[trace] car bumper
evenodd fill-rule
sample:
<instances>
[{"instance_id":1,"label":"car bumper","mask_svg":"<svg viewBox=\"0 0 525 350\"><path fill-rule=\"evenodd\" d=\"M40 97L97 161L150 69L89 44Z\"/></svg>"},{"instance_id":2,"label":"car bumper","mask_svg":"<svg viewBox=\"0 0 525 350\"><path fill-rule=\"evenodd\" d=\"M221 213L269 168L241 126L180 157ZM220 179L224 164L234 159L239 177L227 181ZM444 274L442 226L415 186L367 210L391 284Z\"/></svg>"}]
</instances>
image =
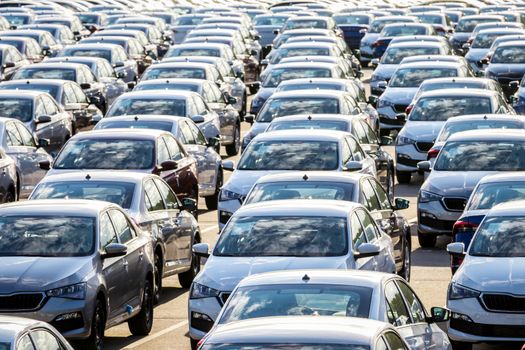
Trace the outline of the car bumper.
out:
<instances>
[{"instance_id":1,"label":"car bumper","mask_svg":"<svg viewBox=\"0 0 525 350\"><path fill-rule=\"evenodd\" d=\"M218 216L219 228L222 229L229 219L240 207L242 203L241 200L229 200L225 201L219 201L218 204Z\"/></svg>"},{"instance_id":2,"label":"car bumper","mask_svg":"<svg viewBox=\"0 0 525 350\"><path fill-rule=\"evenodd\" d=\"M360 46L359 51L360 49L360 61L363 62L369 62L374 58L373 53L372 47L370 46L365 46Z\"/></svg>"},{"instance_id":3,"label":"car bumper","mask_svg":"<svg viewBox=\"0 0 525 350\"><path fill-rule=\"evenodd\" d=\"M396 146L396 169L400 171L406 171L413 172L417 171L417 163L426 160L427 154L422 152L418 151L413 144L405 144L403 145Z\"/></svg>"},{"instance_id":4,"label":"car bumper","mask_svg":"<svg viewBox=\"0 0 525 350\"><path fill-rule=\"evenodd\" d=\"M393 110L394 109L388 108L390 111L387 110L387 108L379 108L378 111L380 123L380 127L383 129L388 130L399 130L404 126L405 122L404 120L397 119Z\"/></svg>"},{"instance_id":5,"label":"car bumper","mask_svg":"<svg viewBox=\"0 0 525 350\"><path fill-rule=\"evenodd\" d=\"M446 210L440 201L432 201L425 203L418 203L417 211L418 217L418 231L421 233L440 235L451 235L454 223L458 220L462 213L461 211L452 211Z\"/></svg>"},{"instance_id":6,"label":"car bumper","mask_svg":"<svg viewBox=\"0 0 525 350\"><path fill-rule=\"evenodd\" d=\"M189 299L188 315L189 331L189 335L192 339L199 340L203 338L213 325L221 310L222 306L218 299L219 298L211 298L193 299Z\"/></svg>"}]
</instances>

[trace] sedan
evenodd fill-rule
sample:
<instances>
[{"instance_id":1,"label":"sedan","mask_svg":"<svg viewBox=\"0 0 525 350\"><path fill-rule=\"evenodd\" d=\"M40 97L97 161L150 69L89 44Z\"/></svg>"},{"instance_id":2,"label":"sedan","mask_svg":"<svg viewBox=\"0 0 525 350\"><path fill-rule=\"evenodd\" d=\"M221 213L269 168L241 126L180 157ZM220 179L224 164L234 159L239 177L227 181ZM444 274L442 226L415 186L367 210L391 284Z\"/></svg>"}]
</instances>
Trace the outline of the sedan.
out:
<instances>
[{"instance_id":1,"label":"sedan","mask_svg":"<svg viewBox=\"0 0 525 350\"><path fill-rule=\"evenodd\" d=\"M50 33L44 30L38 30L18 29L16 30L4 31L1 33L2 37L26 37L31 38L37 41L43 51L44 56L49 56L53 57L63 48L62 44L58 43Z\"/></svg>"},{"instance_id":2,"label":"sedan","mask_svg":"<svg viewBox=\"0 0 525 350\"><path fill-rule=\"evenodd\" d=\"M4 36L2 32L0 35L0 43L2 44L11 45L17 48L18 51L31 63L37 63L41 62L44 56L41 48L37 41L31 38L25 37L14 37Z\"/></svg>"},{"instance_id":3,"label":"sedan","mask_svg":"<svg viewBox=\"0 0 525 350\"><path fill-rule=\"evenodd\" d=\"M9 80L14 73L21 67L29 65L30 63L18 50L17 48L13 46L8 44L4 44L3 41L0 41L0 80Z\"/></svg>"},{"instance_id":4,"label":"sedan","mask_svg":"<svg viewBox=\"0 0 525 350\"><path fill-rule=\"evenodd\" d=\"M48 322L60 331L68 339L80 341L87 347L94 348L102 346L105 329L127 321L131 333L135 335L147 335L153 326L153 294L154 276L152 239L140 230L119 206L105 202L85 200L36 200L7 205L0 207L1 262L2 314L15 315ZM21 278L20 268L25 272Z\"/></svg>"},{"instance_id":5,"label":"sedan","mask_svg":"<svg viewBox=\"0 0 525 350\"><path fill-rule=\"evenodd\" d=\"M515 93L517 88L514 84L509 84L512 82L521 80L525 73L525 40L513 41L501 43L495 50L485 71L486 77L498 81L503 89L507 96L509 96Z\"/></svg>"},{"instance_id":6,"label":"sedan","mask_svg":"<svg viewBox=\"0 0 525 350\"><path fill-rule=\"evenodd\" d=\"M0 338L0 344L7 346L7 349L19 350L34 349L34 344L38 350L50 347L54 349L73 350L73 348L61 334L52 326L44 322L15 316L0 316L0 326L2 330L2 335Z\"/></svg>"},{"instance_id":7,"label":"sedan","mask_svg":"<svg viewBox=\"0 0 525 350\"><path fill-rule=\"evenodd\" d=\"M385 25L376 40L372 45L372 53L375 58L381 58L389 44L394 37L406 36L425 35L438 35L434 29L431 25L422 23L393 23Z\"/></svg>"}]
</instances>

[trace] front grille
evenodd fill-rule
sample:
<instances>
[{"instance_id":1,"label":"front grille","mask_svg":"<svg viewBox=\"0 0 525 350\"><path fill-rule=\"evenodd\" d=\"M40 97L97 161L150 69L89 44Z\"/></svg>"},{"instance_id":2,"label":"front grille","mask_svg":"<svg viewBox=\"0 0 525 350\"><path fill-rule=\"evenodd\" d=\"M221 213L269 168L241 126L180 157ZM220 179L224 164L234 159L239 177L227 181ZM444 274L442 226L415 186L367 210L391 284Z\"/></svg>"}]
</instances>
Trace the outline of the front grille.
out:
<instances>
[{"instance_id":1,"label":"front grille","mask_svg":"<svg viewBox=\"0 0 525 350\"><path fill-rule=\"evenodd\" d=\"M399 157L398 155L397 159L397 163L400 164L413 167L417 167L417 164L422 160L411 159L403 157Z\"/></svg>"},{"instance_id":2,"label":"front grille","mask_svg":"<svg viewBox=\"0 0 525 350\"><path fill-rule=\"evenodd\" d=\"M425 152L425 153L429 151L432 147L434 143L432 142L416 142L416 147L419 152Z\"/></svg>"},{"instance_id":3,"label":"front grille","mask_svg":"<svg viewBox=\"0 0 525 350\"><path fill-rule=\"evenodd\" d=\"M419 219L419 224L422 225L433 228L434 229L442 231L450 231L451 233L454 223L455 225L455 221L440 220L436 220L425 216L420 216Z\"/></svg>"},{"instance_id":4,"label":"front grille","mask_svg":"<svg viewBox=\"0 0 525 350\"><path fill-rule=\"evenodd\" d=\"M465 207L467 200L467 199L459 197L447 197L443 198L443 204L447 210L452 211L463 211Z\"/></svg>"},{"instance_id":5,"label":"front grille","mask_svg":"<svg viewBox=\"0 0 525 350\"><path fill-rule=\"evenodd\" d=\"M522 325L498 325L482 324L470 322L454 318L451 318L450 323L450 328L469 334L474 335L486 337L518 338L525 338L525 327Z\"/></svg>"},{"instance_id":6,"label":"front grille","mask_svg":"<svg viewBox=\"0 0 525 350\"><path fill-rule=\"evenodd\" d=\"M52 321L51 324L52 325L61 333L71 331L77 329L83 328L84 326L84 322L83 318L77 318L70 320L70 319L59 321Z\"/></svg>"},{"instance_id":7,"label":"front grille","mask_svg":"<svg viewBox=\"0 0 525 350\"><path fill-rule=\"evenodd\" d=\"M219 296L220 302L223 306L225 304L231 294L231 292L221 292Z\"/></svg>"},{"instance_id":8,"label":"front grille","mask_svg":"<svg viewBox=\"0 0 525 350\"><path fill-rule=\"evenodd\" d=\"M485 306L487 310L491 311L502 312L512 312L525 313L525 296L521 297L503 294L483 294L482 299Z\"/></svg>"},{"instance_id":9,"label":"front grille","mask_svg":"<svg viewBox=\"0 0 525 350\"><path fill-rule=\"evenodd\" d=\"M38 309L41 305L44 299L44 293L19 293L18 294L6 295L0 295L0 311L29 311Z\"/></svg>"},{"instance_id":10,"label":"front grille","mask_svg":"<svg viewBox=\"0 0 525 350\"><path fill-rule=\"evenodd\" d=\"M405 104L394 104L394 110L398 113L405 113L406 108L409 106Z\"/></svg>"}]
</instances>

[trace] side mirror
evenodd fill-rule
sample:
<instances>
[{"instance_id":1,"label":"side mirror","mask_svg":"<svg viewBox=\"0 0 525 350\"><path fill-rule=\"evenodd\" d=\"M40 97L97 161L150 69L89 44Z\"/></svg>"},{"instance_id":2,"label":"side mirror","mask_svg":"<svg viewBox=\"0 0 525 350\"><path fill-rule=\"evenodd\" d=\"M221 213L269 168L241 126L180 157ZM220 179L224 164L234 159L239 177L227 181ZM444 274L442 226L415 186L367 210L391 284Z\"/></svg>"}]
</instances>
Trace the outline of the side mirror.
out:
<instances>
[{"instance_id":1,"label":"side mirror","mask_svg":"<svg viewBox=\"0 0 525 350\"><path fill-rule=\"evenodd\" d=\"M35 121L35 124L46 123L52 122L50 121L52 120L51 116L47 115L42 115L37 117L36 117L34 121Z\"/></svg>"},{"instance_id":2,"label":"side mirror","mask_svg":"<svg viewBox=\"0 0 525 350\"><path fill-rule=\"evenodd\" d=\"M242 80L244 80L244 73L241 71L237 71L235 74L236 77Z\"/></svg>"},{"instance_id":3,"label":"side mirror","mask_svg":"<svg viewBox=\"0 0 525 350\"><path fill-rule=\"evenodd\" d=\"M400 114L396 114L396 119L400 121L405 122L407 117L407 114L405 113L398 113Z\"/></svg>"},{"instance_id":4,"label":"side mirror","mask_svg":"<svg viewBox=\"0 0 525 350\"><path fill-rule=\"evenodd\" d=\"M91 88L91 84L87 83L81 83L80 86L82 89L89 89Z\"/></svg>"},{"instance_id":5,"label":"side mirror","mask_svg":"<svg viewBox=\"0 0 525 350\"><path fill-rule=\"evenodd\" d=\"M359 30L359 34L366 34L368 31L368 29L364 28Z\"/></svg>"},{"instance_id":6,"label":"side mirror","mask_svg":"<svg viewBox=\"0 0 525 350\"><path fill-rule=\"evenodd\" d=\"M481 65L485 65L489 63L489 59L488 58L484 58L479 61L479 62Z\"/></svg>"},{"instance_id":7,"label":"side mirror","mask_svg":"<svg viewBox=\"0 0 525 350\"><path fill-rule=\"evenodd\" d=\"M446 249L449 254L454 255L465 255L465 244L462 242L455 242L447 245Z\"/></svg>"},{"instance_id":8,"label":"side mirror","mask_svg":"<svg viewBox=\"0 0 525 350\"><path fill-rule=\"evenodd\" d=\"M378 245L370 243L363 243L357 248L357 252L354 255L354 259L358 260L362 258L371 257L379 255L380 251L380 247Z\"/></svg>"},{"instance_id":9,"label":"side mirror","mask_svg":"<svg viewBox=\"0 0 525 350\"><path fill-rule=\"evenodd\" d=\"M91 118L90 124L93 125L97 124L103 117L102 115L98 114L94 115L93 114L92 120Z\"/></svg>"},{"instance_id":10,"label":"side mirror","mask_svg":"<svg viewBox=\"0 0 525 350\"><path fill-rule=\"evenodd\" d=\"M374 106L377 104L377 100L378 100L377 96L371 95L368 99L368 103Z\"/></svg>"},{"instance_id":11,"label":"side mirror","mask_svg":"<svg viewBox=\"0 0 525 350\"><path fill-rule=\"evenodd\" d=\"M263 66L267 66L269 63L269 59L265 59L267 58L263 59L260 61L260 65Z\"/></svg>"},{"instance_id":12,"label":"side mirror","mask_svg":"<svg viewBox=\"0 0 525 350\"><path fill-rule=\"evenodd\" d=\"M450 311L447 309L440 307L432 307L431 310L431 316L427 321L428 323L445 322L449 320L450 318Z\"/></svg>"},{"instance_id":13,"label":"side mirror","mask_svg":"<svg viewBox=\"0 0 525 350\"><path fill-rule=\"evenodd\" d=\"M192 252L198 256L207 258L210 256L209 249L209 245L206 243L196 243L198 244L194 244L192 248Z\"/></svg>"},{"instance_id":14,"label":"side mirror","mask_svg":"<svg viewBox=\"0 0 525 350\"><path fill-rule=\"evenodd\" d=\"M42 55L45 56L50 56L51 54L51 52L49 48L43 48L42 51Z\"/></svg>"},{"instance_id":15,"label":"side mirror","mask_svg":"<svg viewBox=\"0 0 525 350\"><path fill-rule=\"evenodd\" d=\"M517 90L519 88L520 82L518 81L511 81L509 84L509 88L513 90Z\"/></svg>"},{"instance_id":16,"label":"side mirror","mask_svg":"<svg viewBox=\"0 0 525 350\"><path fill-rule=\"evenodd\" d=\"M417 163L417 169L421 171L427 172L431 171L431 162L429 161L422 161Z\"/></svg>"},{"instance_id":17,"label":"side mirror","mask_svg":"<svg viewBox=\"0 0 525 350\"><path fill-rule=\"evenodd\" d=\"M258 56L258 51L256 50L250 50L250 55L253 56Z\"/></svg>"},{"instance_id":18,"label":"side mirror","mask_svg":"<svg viewBox=\"0 0 525 350\"><path fill-rule=\"evenodd\" d=\"M377 58L373 58L375 59L372 59L370 63L373 68L374 66L374 68L378 66L380 62L381 61Z\"/></svg>"},{"instance_id":19,"label":"side mirror","mask_svg":"<svg viewBox=\"0 0 525 350\"><path fill-rule=\"evenodd\" d=\"M462 49L467 50L470 48L470 44L469 43L465 43L462 45Z\"/></svg>"},{"instance_id":20,"label":"side mirror","mask_svg":"<svg viewBox=\"0 0 525 350\"><path fill-rule=\"evenodd\" d=\"M274 34L276 35L280 33L280 29L274 29L273 31L273 35Z\"/></svg>"},{"instance_id":21,"label":"side mirror","mask_svg":"<svg viewBox=\"0 0 525 350\"><path fill-rule=\"evenodd\" d=\"M254 34L253 36L253 40L254 40L256 41L261 39L262 37L262 36L258 34Z\"/></svg>"},{"instance_id":22,"label":"side mirror","mask_svg":"<svg viewBox=\"0 0 525 350\"><path fill-rule=\"evenodd\" d=\"M165 171L176 170L178 166L177 162L173 160L166 160L160 164L160 171Z\"/></svg>"},{"instance_id":23,"label":"side mirror","mask_svg":"<svg viewBox=\"0 0 525 350\"><path fill-rule=\"evenodd\" d=\"M107 245L104 250L101 254L102 259L118 257L123 256L127 254L127 246L123 244L117 243L110 243L112 244Z\"/></svg>"},{"instance_id":24,"label":"side mirror","mask_svg":"<svg viewBox=\"0 0 525 350\"><path fill-rule=\"evenodd\" d=\"M8 62L4 64L3 66L4 70L6 68L12 68L16 66L15 63L11 62Z\"/></svg>"},{"instance_id":25,"label":"side mirror","mask_svg":"<svg viewBox=\"0 0 525 350\"><path fill-rule=\"evenodd\" d=\"M132 81L133 82L128 82L127 85L128 89L132 89L130 90L134 89L135 85L136 87L136 82Z\"/></svg>"},{"instance_id":26,"label":"side mirror","mask_svg":"<svg viewBox=\"0 0 525 350\"><path fill-rule=\"evenodd\" d=\"M117 63L113 64L113 67L117 68L118 67L124 67L125 63L124 65L124 62L115 62Z\"/></svg>"},{"instance_id":27,"label":"side mirror","mask_svg":"<svg viewBox=\"0 0 525 350\"><path fill-rule=\"evenodd\" d=\"M222 166L223 170L232 171L236 170L235 169L235 165L233 161L229 160L226 160L222 162Z\"/></svg>"},{"instance_id":28,"label":"side mirror","mask_svg":"<svg viewBox=\"0 0 525 350\"><path fill-rule=\"evenodd\" d=\"M44 148L49 146L50 144L50 140L48 139L43 138L39 138L37 144L39 148Z\"/></svg>"},{"instance_id":29,"label":"side mirror","mask_svg":"<svg viewBox=\"0 0 525 350\"><path fill-rule=\"evenodd\" d=\"M205 121L204 117L201 115L195 115L190 118L194 121L194 122L198 124L199 123L201 123Z\"/></svg>"},{"instance_id":30,"label":"side mirror","mask_svg":"<svg viewBox=\"0 0 525 350\"><path fill-rule=\"evenodd\" d=\"M182 209L189 212L194 212L196 209L197 211L197 203L195 199L191 198L186 198L182 199Z\"/></svg>"},{"instance_id":31,"label":"side mirror","mask_svg":"<svg viewBox=\"0 0 525 350\"><path fill-rule=\"evenodd\" d=\"M122 79L123 79L127 76L127 72L125 71L118 71L120 72L116 72L116 77Z\"/></svg>"},{"instance_id":32,"label":"side mirror","mask_svg":"<svg viewBox=\"0 0 525 350\"><path fill-rule=\"evenodd\" d=\"M220 139L216 137L210 137L209 139L208 137L207 143L208 147L216 148L220 141Z\"/></svg>"},{"instance_id":33,"label":"side mirror","mask_svg":"<svg viewBox=\"0 0 525 350\"><path fill-rule=\"evenodd\" d=\"M387 85L388 85L386 81L382 80L384 81L380 81L377 83L377 87L380 89L386 89Z\"/></svg>"},{"instance_id":34,"label":"side mirror","mask_svg":"<svg viewBox=\"0 0 525 350\"><path fill-rule=\"evenodd\" d=\"M253 82L250 85L250 91L251 93L255 93L259 90L261 86L261 82L257 81Z\"/></svg>"},{"instance_id":35,"label":"side mirror","mask_svg":"<svg viewBox=\"0 0 525 350\"><path fill-rule=\"evenodd\" d=\"M357 171L362 170L362 165L360 162L356 161L348 161L344 166L343 170L346 171Z\"/></svg>"},{"instance_id":36,"label":"side mirror","mask_svg":"<svg viewBox=\"0 0 525 350\"><path fill-rule=\"evenodd\" d=\"M233 105L235 105L237 102L237 98L233 96L228 96L227 99L228 104Z\"/></svg>"},{"instance_id":37,"label":"side mirror","mask_svg":"<svg viewBox=\"0 0 525 350\"><path fill-rule=\"evenodd\" d=\"M39 162L39 168L43 170L50 170L51 166L51 164L49 160L44 160Z\"/></svg>"},{"instance_id":38,"label":"side mirror","mask_svg":"<svg viewBox=\"0 0 525 350\"><path fill-rule=\"evenodd\" d=\"M381 136L380 140L380 144L383 145L391 145L393 142L393 138L389 136Z\"/></svg>"},{"instance_id":39,"label":"side mirror","mask_svg":"<svg viewBox=\"0 0 525 350\"><path fill-rule=\"evenodd\" d=\"M244 117L244 119L247 123L252 124L254 123L255 119L255 115L251 114L246 114Z\"/></svg>"},{"instance_id":40,"label":"side mirror","mask_svg":"<svg viewBox=\"0 0 525 350\"><path fill-rule=\"evenodd\" d=\"M410 201L404 198L403 198L398 197L394 199L395 203L395 205L394 209L397 210L401 210L408 209L409 207Z\"/></svg>"}]
</instances>

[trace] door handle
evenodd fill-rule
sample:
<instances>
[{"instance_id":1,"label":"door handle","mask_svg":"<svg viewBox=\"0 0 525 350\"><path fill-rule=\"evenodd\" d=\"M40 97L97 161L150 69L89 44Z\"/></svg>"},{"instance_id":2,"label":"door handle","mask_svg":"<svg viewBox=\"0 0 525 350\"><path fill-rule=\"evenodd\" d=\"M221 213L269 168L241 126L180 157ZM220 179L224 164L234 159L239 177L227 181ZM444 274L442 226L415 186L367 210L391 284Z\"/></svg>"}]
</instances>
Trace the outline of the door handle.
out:
<instances>
[{"instance_id":1,"label":"door handle","mask_svg":"<svg viewBox=\"0 0 525 350\"><path fill-rule=\"evenodd\" d=\"M144 255L143 251L140 251L139 254L139 260L143 260L144 256Z\"/></svg>"}]
</instances>

